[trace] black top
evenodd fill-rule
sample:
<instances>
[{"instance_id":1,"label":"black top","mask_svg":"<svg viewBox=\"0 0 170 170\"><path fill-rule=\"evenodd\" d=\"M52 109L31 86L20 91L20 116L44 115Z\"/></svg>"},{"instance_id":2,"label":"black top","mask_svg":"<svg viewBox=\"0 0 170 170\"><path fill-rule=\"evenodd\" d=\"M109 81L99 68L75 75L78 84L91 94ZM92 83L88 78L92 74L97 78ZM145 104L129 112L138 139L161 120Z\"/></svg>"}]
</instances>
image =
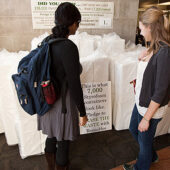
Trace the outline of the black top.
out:
<instances>
[{"instance_id":1,"label":"black top","mask_svg":"<svg viewBox=\"0 0 170 170\"><path fill-rule=\"evenodd\" d=\"M139 105L144 107L148 107L152 99L155 102L160 104L160 108L161 106L165 106L169 102L170 98L170 48L167 44L160 42L161 46L158 52L152 56L148 64L144 73L141 91L139 101Z\"/></svg>"},{"instance_id":2,"label":"black top","mask_svg":"<svg viewBox=\"0 0 170 170\"><path fill-rule=\"evenodd\" d=\"M51 75L55 80L59 81L61 87L65 79L68 84L68 88L73 99L80 113L80 115L81 117L86 115L85 107L84 102L82 88L81 89L80 74L81 70L80 69L79 55L77 47L71 40L66 39L61 41L53 43L50 50L52 62L51 69Z\"/></svg>"}]
</instances>

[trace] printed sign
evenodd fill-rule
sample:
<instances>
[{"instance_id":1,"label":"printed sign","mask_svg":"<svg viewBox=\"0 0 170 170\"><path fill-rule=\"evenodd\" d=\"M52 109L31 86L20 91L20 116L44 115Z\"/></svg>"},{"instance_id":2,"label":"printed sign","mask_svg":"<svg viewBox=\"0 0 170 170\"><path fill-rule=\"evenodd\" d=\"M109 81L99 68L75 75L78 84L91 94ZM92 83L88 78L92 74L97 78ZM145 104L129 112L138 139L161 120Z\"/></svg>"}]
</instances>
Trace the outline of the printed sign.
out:
<instances>
[{"instance_id":1,"label":"printed sign","mask_svg":"<svg viewBox=\"0 0 170 170\"><path fill-rule=\"evenodd\" d=\"M80 11L82 16L82 20L80 26L80 28L94 28L111 29L113 26L113 22L112 24L113 19L114 9L114 2L106 2L88 1L68 1L74 4ZM31 0L32 14L33 29L51 29L54 25L54 15L55 11L60 3L64 2L66 1L46 0Z\"/></svg>"},{"instance_id":2,"label":"printed sign","mask_svg":"<svg viewBox=\"0 0 170 170\"><path fill-rule=\"evenodd\" d=\"M112 129L112 121L111 102L111 83L109 80L108 82L92 83L87 83L82 85L84 97L84 99L88 121L86 125L82 127L80 127L80 133L83 134L91 133L109 130Z\"/></svg>"}]
</instances>

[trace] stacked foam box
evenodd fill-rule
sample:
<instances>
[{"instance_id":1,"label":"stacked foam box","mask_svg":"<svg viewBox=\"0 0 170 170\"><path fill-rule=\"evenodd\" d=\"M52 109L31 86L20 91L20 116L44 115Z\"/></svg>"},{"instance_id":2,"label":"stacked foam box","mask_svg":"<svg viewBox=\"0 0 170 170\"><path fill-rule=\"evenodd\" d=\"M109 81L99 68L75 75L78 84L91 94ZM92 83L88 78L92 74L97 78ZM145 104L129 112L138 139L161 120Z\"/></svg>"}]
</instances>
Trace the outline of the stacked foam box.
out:
<instances>
[{"instance_id":1,"label":"stacked foam box","mask_svg":"<svg viewBox=\"0 0 170 170\"><path fill-rule=\"evenodd\" d=\"M96 50L93 54L88 56L84 58L80 58L80 61L83 67L83 71L81 75L81 81L82 83L93 82L99 82L108 81L109 79L109 60L105 54L102 51ZM101 66L102 64L102 68Z\"/></svg>"},{"instance_id":2,"label":"stacked foam box","mask_svg":"<svg viewBox=\"0 0 170 170\"><path fill-rule=\"evenodd\" d=\"M5 90L5 85L4 83L0 83L0 133L4 133L5 131L4 124L4 120L3 122L5 115L4 115L5 113L4 105L3 98L5 97L5 93L4 88ZM1 67L0 72L0 82L3 82L4 78L3 77L4 73L3 69L4 70L8 69L8 67L3 66L1 62L0 67ZM7 142L9 141L8 139Z\"/></svg>"},{"instance_id":3,"label":"stacked foam box","mask_svg":"<svg viewBox=\"0 0 170 170\"><path fill-rule=\"evenodd\" d=\"M71 35L70 34L69 39L74 42L78 49L79 51L80 47L79 43L80 45L79 41L80 37L79 39L79 32L75 32L77 33L75 35Z\"/></svg>"},{"instance_id":4,"label":"stacked foam box","mask_svg":"<svg viewBox=\"0 0 170 170\"><path fill-rule=\"evenodd\" d=\"M4 133L4 129L2 119L1 121L1 116L0 118L0 134L3 133ZM1 108L1 103L0 106Z\"/></svg>"},{"instance_id":5,"label":"stacked foam box","mask_svg":"<svg viewBox=\"0 0 170 170\"><path fill-rule=\"evenodd\" d=\"M19 150L20 154L23 159L27 157L32 155L36 155L44 153L44 151L46 135L43 135L42 132L37 130L37 115L34 115L32 116L25 112L21 107L19 103L14 85L13 81L11 79L10 84L14 100L16 105L17 111L15 115L15 128L18 139ZM49 34L45 33L37 38L34 38L31 43L32 44L31 49L35 49L40 42ZM13 74L17 72L13 70ZM18 65L18 62L15 64Z\"/></svg>"},{"instance_id":6,"label":"stacked foam box","mask_svg":"<svg viewBox=\"0 0 170 170\"><path fill-rule=\"evenodd\" d=\"M1 83L0 87L1 89L0 102L3 107L1 107L0 114L4 127L5 134L8 146L9 145L13 145L18 144L19 146L19 151L22 158L29 157L27 156L33 155L40 154L45 151L44 150L44 145L46 136L41 134L41 132L37 130L37 118L35 114L35 116L31 116L24 112L19 103L18 100L15 89L14 84L11 78L11 75L16 73L17 71L17 67L19 62L22 57L27 55L28 53L29 52L10 53L5 50L3 50L0 54L1 63L0 78L1 82L5 83Z\"/></svg>"},{"instance_id":7,"label":"stacked foam box","mask_svg":"<svg viewBox=\"0 0 170 170\"><path fill-rule=\"evenodd\" d=\"M116 130L119 130L128 129L131 115L133 107L135 102L133 85L130 84L130 81L134 80L136 78L137 70L137 65L138 61L137 59L139 54L143 49L143 48L139 46L138 48L131 50L127 50L126 48L125 52L121 53L117 53L113 56L111 60L110 73L110 77L112 84L112 98L113 118L113 124Z\"/></svg>"},{"instance_id":8,"label":"stacked foam box","mask_svg":"<svg viewBox=\"0 0 170 170\"><path fill-rule=\"evenodd\" d=\"M44 151L44 145L46 136L44 135L42 135L41 131L38 131L37 128L37 115L34 115L32 116L25 112L21 107L17 98L16 91L14 85L14 84L11 80L11 87L13 90L13 94L16 101L18 111L16 115L15 128L17 133L18 139L19 151L22 159L23 159L29 156L34 155L42 154Z\"/></svg>"},{"instance_id":9,"label":"stacked foam box","mask_svg":"<svg viewBox=\"0 0 170 170\"><path fill-rule=\"evenodd\" d=\"M98 48L102 49L106 54L108 57L112 57L114 54L115 53L120 53L124 52L125 48L125 40L120 38L116 33L109 33L111 34L103 35L101 42L100 44L99 42L99 46Z\"/></svg>"},{"instance_id":10,"label":"stacked foam box","mask_svg":"<svg viewBox=\"0 0 170 170\"><path fill-rule=\"evenodd\" d=\"M16 121L13 121L13 131L16 131L12 133L15 134L16 134L18 140L19 150L20 154L23 159L29 156L34 155L42 154L44 151L46 135L43 135L42 132L37 130L37 115L32 116L25 112L21 107L18 101L18 99L16 93L16 92L13 81L11 79L10 84L10 89L12 89L12 98L11 96L12 101L15 105L15 119L12 115L11 118ZM48 36L48 33L46 33L34 39L33 39L31 43L31 50L35 49L40 42L47 36ZM14 68L11 72L11 75L16 73L16 69L13 67ZM16 62L13 63L17 66L18 64L17 60ZM26 53L22 56L24 56L29 53L27 52L24 52ZM7 119L5 118L4 120L9 120L9 118Z\"/></svg>"},{"instance_id":11,"label":"stacked foam box","mask_svg":"<svg viewBox=\"0 0 170 170\"><path fill-rule=\"evenodd\" d=\"M164 135L162 134L170 133L170 107L168 107L166 113L166 114L159 123L157 127L157 128L155 136Z\"/></svg>"},{"instance_id":12,"label":"stacked foam box","mask_svg":"<svg viewBox=\"0 0 170 170\"><path fill-rule=\"evenodd\" d=\"M4 128L1 114L3 114L3 106L2 97L0 97L0 133L4 133ZM0 77L1 79L2 74L1 74L3 67L2 69L3 61L2 63L3 59L3 56L1 51L0 53L0 58L1 64ZM0 83L0 93L4 92L3 91L3 85L4 84Z\"/></svg>"},{"instance_id":13,"label":"stacked foam box","mask_svg":"<svg viewBox=\"0 0 170 170\"><path fill-rule=\"evenodd\" d=\"M87 57L87 56L92 54L94 52L95 48L94 38L86 33L84 32L80 34L78 33L74 36L70 36L69 39L73 41L77 46L79 51L79 55L81 59L82 58Z\"/></svg>"},{"instance_id":14,"label":"stacked foam box","mask_svg":"<svg viewBox=\"0 0 170 170\"><path fill-rule=\"evenodd\" d=\"M18 143L18 140L15 129L15 117L17 110L16 106L16 102L13 98L12 91L10 87L10 83L11 77L13 70L16 70L18 63L18 61L27 53L23 52L24 53L20 52L19 54L15 53L9 53L8 51L4 50L2 52L1 50L2 58L1 56L2 61L0 63L1 63L0 78L1 84L1 90L2 88L1 95L1 105L2 103L1 112L1 120L2 120L6 138L8 145L14 145Z\"/></svg>"},{"instance_id":15,"label":"stacked foam box","mask_svg":"<svg viewBox=\"0 0 170 170\"><path fill-rule=\"evenodd\" d=\"M0 97L0 133L4 133L4 127L1 114L3 114L3 106L2 97ZM0 64L1 68L0 73L0 81L2 76L3 76L2 73L3 68L2 68L4 64L3 61L4 63L4 55L3 55L6 51L7 50L2 50L0 53ZM2 95L3 89L3 83L0 83L0 92Z\"/></svg>"},{"instance_id":16,"label":"stacked foam box","mask_svg":"<svg viewBox=\"0 0 170 170\"><path fill-rule=\"evenodd\" d=\"M135 101L134 96L134 92L133 85L130 85L130 81L136 78L137 68L137 58L141 52L141 51L145 50L145 48L138 45L139 46L135 46L131 43L129 48L125 50L125 53L117 54L112 57L110 71L111 71L110 76L111 74L112 88L112 97L113 101L112 105L113 109L113 124L116 130L119 130L128 129L130 121L130 119L134 105ZM162 135L168 133L170 133L170 109L168 106L167 113L158 125L157 131L156 132L156 136Z\"/></svg>"},{"instance_id":17,"label":"stacked foam box","mask_svg":"<svg viewBox=\"0 0 170 170\"><path fill-rule=\"evenodd\" d=\"M94 44L96 44L96 46L95 46L97 49L93 54L85 58L81 58L80 60L83 66L84 70L82 76L81 74L81 79L82 83L89 82L99 82L106 81L110 80L109 70L111 69L110 66L110 60L114 59L113 58L117 59L117 56L121 53L125 51L125 40L122 39L114 33L106 35L104 35L101 39L100 37L96 37Z\"/></svg>"},{"instance_id":18,"label":"stacked foam box","mask_svg":"<svg viewBox=\"0 0 170 170\"><path fill-rule=\"evenodd\" d=\"M133 106L134 106L134 92L133 87L130 83L130 81L134 80L136 78L137 62L129 58L121 58L120 60L116 60L115 63L115 72L114 76L115 76L114 84L113 88L115 93L112 95L114 95L113 108L113 124L116 130L118 130L127 129L129 124L131 114Z\"/></svg>"},{"instance_id":19,"label":"stacked foam box","mask_svg":"<svg viewBox=\"0 0 170 170\"><path fill-rule=\"evenodd\" d=\"M83 71L81 75L81 83L88 83L97 82L105 82L109 80L109 60L105 54L101 51L100 50L96 50L92 55L88 56L85 58L80 58L80 61L83 67ZM82 134L86 133L85 129L80 127L80 134ZM110 117L110 120L112 120L112 117Z\"/></svg>"}]
</instances>

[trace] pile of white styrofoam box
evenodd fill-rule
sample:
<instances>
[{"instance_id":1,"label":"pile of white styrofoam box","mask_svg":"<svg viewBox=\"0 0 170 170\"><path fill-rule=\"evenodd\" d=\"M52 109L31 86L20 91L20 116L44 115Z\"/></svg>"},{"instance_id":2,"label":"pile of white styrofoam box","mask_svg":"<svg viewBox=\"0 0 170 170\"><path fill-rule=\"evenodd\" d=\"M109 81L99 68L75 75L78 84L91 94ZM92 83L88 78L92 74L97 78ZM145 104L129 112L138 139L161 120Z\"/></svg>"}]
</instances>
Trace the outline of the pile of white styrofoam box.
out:
<instances>
[{"instance_id":1,"label":"pile of white styrofoam box","mask_svg":"<svg viewBox=\"0 0 170 170\"><path fill-rule=\"evenodd\" d=\"M18 141L15 129L15 115L17 111L16 106L15 100L13 100L12 91L10 87L10 83L12 72L12 70L16 70L19 60L27 53L22 52L18 53L11 53L5 50L4 50L0 52L2 57L0 57L0 60L2 60L0 63L1 67L0 74L0 81L4 83L1 83L1 89L0 100L2 105L0 114L4 129L7 142L8 145L14 145L18 143Z\"/></svg>"},{"instance_id":2,"label":"pile of white styrofoam box","mask_svg":"<svg viewBox=\"0 0 170 170\"><path fill-rule=\"evenodd\" d=\"M0 133L4 133L4 127L1 114L3 114L3 106L2 97L0 97ZM0 87L0 92L1 94L3 90L3 86L1 82ZM2 75L0 70L0 77ZM1 67L1 69L2 69L2 68ZM0 80L1 80L1 79L0 78Z\"/></svg>"},{"instance_id":3,"label":"pile of white styrofoam box","mask_svg":"<svg viewBox=\"0 0 170 170\"><path fill-rule=\"evenodd\" d=\"M1 116L0 119L0 134L3 133L4 133L3 123L1 119ZM0 106L1 106L1 105L0 104Z\"/></svg>"},{"instance_id":4,"label":"pile of white styrofoam box","mask_svg":"<svg viewBox=\"0 0 170 170\"><path fill-rule=\"evenodd\" d=\"M110 65L110 79L112 83L112 98L113 118L113 124L116 130L119 130L128 129L131 115L133 107L135 102L133 85L129 83L133 80L136 79L137 71L138 57L141 52L144 48L140 46L135 48L128 50L130 49L126 49L123 53L118 52L114 54L111 58Z\"/></svg>"},{"instance_id":5,"label":"pile of white styrofoam box","mask_svg":"<svg viewBox=\"0 0 170 170\"><path fill-rule=\"evenodd\" d=\"M90 35L85 32L81 33L77 33L76 35L72 35L68 38L71 40L76 44L79 50L79 52L80 58L89 56L90 55L97 49L103 50L107 56L112 56L113 51L116 52L123 52L125 49L125 40L120 38L116 33L112 33L103 35L104 36L94 35Z\"/></svg>"},{"instance_id":6,"label":"pile of white styrofoam box","mask_svg":"<svg viewBox=\"0 0 170 170\"><path fill-rule=\"evenodd\" d=\"M25 112L21 107L18 100L15 88L14 83L11 78L11 75L16 73L17 71L16 69L19 62L19 60L13 62L13 66L8 77L9 79L9 87L11 95L10 94L10 99L14 106L11 110L13 114L10 115L10 117L4 119L7 121L8 121L11 119L13 119L13 131L14 129L18 140L19 150L22 159L32 155L42 154L44 151L44 145L46 136L41 134L43 133L42 132L37 130L37 115L32 116ZM29 53L27 52L19 52L17 57L21 59L22 57L27 55Z\"/></svg>"},{"instance_id":7,"label":"pile of white styrofoam box","mask_svg":"<svg viewBox=\"0 0 170 170\"><path fill-rule=\"evenodd\" d=\"M166 114L159 123L157 127L157 128L155 136L164 135L162 134L170 133L170 107L168 107L166 113Z\"/></svg>"},{"instance_id":8,"label":"pile of white styrofoam box","mask_svg":"<svg viewBox=\"0 0 170 170\"><path fill-rule=\"evenodd\" d=\"M135 61L130 58L121 58L120 60L116 60L115 63L114 70L115 68L114 74L113 93L112 93L114 97L113 104L113 124L116 130L119 130L128 129L130 118L135 101L134 100L134 92L133 87L130 83L130 81L134 80L136 77L137 65L137 61Z\"/></svg>"},{"instance_id":9,"label":"pile of white styrofoam box","mask_svg":"<svg viewBox=\"0 0 170 170\"><path fill-rule=\"evenodd\" d=\"M19 103L18 99L16 95L16 92L13 81L12 82L11 76L17 72L17 68L18 64L22 57L27 55L29 53L27 52L11 53L5 50L4 50L0 52L0 58L1 62L0 63L1 67L0 74L0 79L2 83L0 85L0 90L1 88L0 95L0 102L2 107L0 109L0 117L2 121L6 139L8 145L13 145L18 144L19 146L19 151L22 158L29 157L27 156L33 155L40 154L44 152L44 145L46 136L42 135L41 131L37 131L37 119L36 115L34 116L28 115L28 113L24 112Z\"/></svg>"},{"instance_id":10,"label":"pile of white styrofoam box","mask_svg":"<svg viewBox=\"0 0 170 170\"><path fill-rule=\"evenodd\" d=\"M109 79L109 60L105 54L102 51L96 50L93 54L84 58L80 58L80 61L82 65L83 69L83 71L81 75L81 83L95 82L99 82L108 81Z\"/></svg>"},{"instance_id":11,"label":"pile of white styrofoam box","mask_svg":"<svg viewBox=\"0 0 170 170\"><path fill-rule=\"evenodd\" d=\"M44 153L45 142L46 136L42 134L42 132L37 130L37 115L30 115L23 110L20 105L19 101L18 101L16 92L15 87L13 82L11 80L11 89L12 87L14 97L17 105L17 109L18 111L16 115L15 128L17 133L18 139L19 151L22 159L32 155L38 155Z\"/></svg>"},{"instance_id":12,"label":"pile of white styrofoam box","mask_svg":"<svg viewBox=\"0 0 170 170\"><path fill-rule=\"evenodd\" d=\"M0 133L4 133L4 127L2 119L2 116L1 116L3 113L3 106L2 97L0 97L0 128ZM4 64L4 57L3 53L4 55L7 51L6 50L2 50L0 53L0 67L1 65L0 74L0 81L2 82L1 79L2 75L3 76L2 72L3 74L2 70L3 72L3 68L2 68ZM0 84L0 94L1 92L0 96L2 96L1 95L3 92L3 87L4 87L3 83L1 83Z\"/></svg>"},{"instance_id":13,"label":"pile of white styrofoam box","mask_svg":"<svg viewBox=\"0 0 170 170\"><path fill-rule=\"evenodd\" d=\"M103 36L100 44L98 48L102 49L106 54L106 55L110 57L110 56L115 55L112 53L121 53L125 51L125 40L120 38L116 33L109 33L111 34L103 35Z\"/></svg>"},{"instance_id":14,"label":"pile of white styrofoam box","mask_svg":"<svg viewBox=\"0 0 170 170\"><path fill-rule=\"evenodd\" d=\"M69 38L71 40L77 45L79 52L80 59L81 58L83 58L93 54L94 51L99 48L104 51L107 55L111 56L113 51L116 52L123 52L125 49L125 40L120 38L116 33L112 33L103 35L104 36L94 35L89 35L88 33L84 32L80 33L78 32L77 31L75 35L70 35ZM34 38L31 43L31 50L36 48L39 43L46 37L50 34L46 33L44 33L44 34Z\"/></svg>"},{"instance_id":15,"label":"pile of white styrofoam box","mask_svg":"<svg viewBox=\"0 0 170 170\"><path fill-rule=\"evenodd\" d=\"M75 35L70 36L69 39L73 41L77 46L79 51L79 55L81 59L82 58L87 57L87 56L92 54L94 52L95 48L95 42L93 37L88 34L84 32L79 34L78 33Z\"/></svg>"},{"instance_id":16,"label":"pile of white styrofoam box","mask_svg":"<svg viewBox=\"0 0 170 170\"><path fill-rule=\"evenodd\" d=\"M137 71L138 57L140 53L144 50L146 50L146 48L139 46L141 45L135 46L131 43L131 47L126 49L124 53L114 55L111 60L110 71L110 77L112 84L112 96L113 120L113 124L116 130L119 130L128 129L132 112L135 102L133 85L129 83L136 78ZM159 124L156 132L156 136L162 135L168 133L169 133L170 125L170 110L169 107L167 111L169 114L166 114Z\"/></svg>"}]
</instances>

